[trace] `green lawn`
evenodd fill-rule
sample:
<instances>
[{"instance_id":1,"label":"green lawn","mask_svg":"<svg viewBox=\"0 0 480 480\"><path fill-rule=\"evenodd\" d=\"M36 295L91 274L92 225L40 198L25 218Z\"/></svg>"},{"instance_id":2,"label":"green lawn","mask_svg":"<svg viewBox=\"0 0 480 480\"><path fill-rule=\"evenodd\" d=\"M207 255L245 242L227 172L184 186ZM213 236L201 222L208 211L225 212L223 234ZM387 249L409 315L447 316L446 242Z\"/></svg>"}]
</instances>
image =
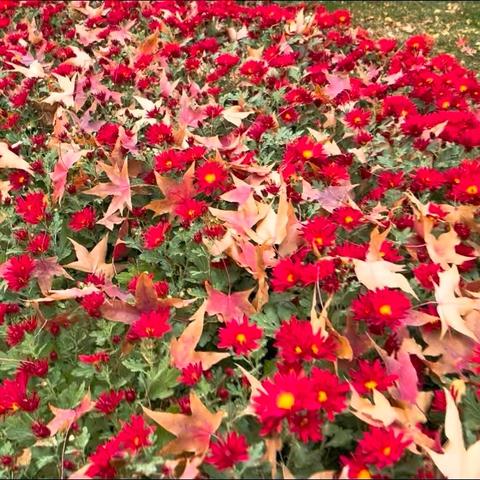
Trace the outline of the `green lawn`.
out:
<instances>
[{"instance_id":1,"label":"green lawn","mask_svg":"<svg viewBox=\"0 0 480 480\"><path fill-rule=\"evenodd\" d=\"M378 35L387 36L403 39L411 35L419 33L427 33L436 39L435 51L452 53L464 61L467 67L480 70L480 1L459 1L455 2L435 1L324 1L328 9L348 8L353 12L354 24L369 29ZM473 51L464 51L457 45L457 41L462 38L466 39L468 47Z\"/></svg>"}]
</instances>

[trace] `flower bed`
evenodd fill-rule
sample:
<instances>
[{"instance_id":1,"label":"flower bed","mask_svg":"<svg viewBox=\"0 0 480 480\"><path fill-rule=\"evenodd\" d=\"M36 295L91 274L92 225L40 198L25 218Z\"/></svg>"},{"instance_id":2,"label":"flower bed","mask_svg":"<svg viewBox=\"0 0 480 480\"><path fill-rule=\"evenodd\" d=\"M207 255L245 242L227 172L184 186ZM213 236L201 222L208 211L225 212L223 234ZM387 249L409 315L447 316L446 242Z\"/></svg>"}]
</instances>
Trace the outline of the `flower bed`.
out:
<instances>
[{"instance_id":1,"label":"flower bed","mask_svg":"<svg viewBox=\"0 0 480 480\"><path fill-rule=\"evenodd\" d=\"M328 12L320 3L190 2L158 1L53 2L0 0L0 56L2 61L0 115L0 318L1 322L0 473L3 477L140 478L439 478L477 478L480 474L477 458L480 411L480 284L477 270L480 192L480 85L475 74L448 54L431 55L432 39L418 34L401 43L391 38L372 38L342 10Z\"/></svg>"}]
</instances>

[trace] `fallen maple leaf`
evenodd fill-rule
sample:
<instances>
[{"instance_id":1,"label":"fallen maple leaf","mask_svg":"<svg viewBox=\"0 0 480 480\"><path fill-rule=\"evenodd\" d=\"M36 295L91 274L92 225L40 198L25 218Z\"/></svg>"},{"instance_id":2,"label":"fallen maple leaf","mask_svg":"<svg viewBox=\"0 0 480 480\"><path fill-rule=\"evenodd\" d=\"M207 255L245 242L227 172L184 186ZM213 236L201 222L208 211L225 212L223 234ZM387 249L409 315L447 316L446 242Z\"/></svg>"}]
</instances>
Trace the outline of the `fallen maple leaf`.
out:
<instances>
[{"instance_id":1,"label":"fallen maple leaf","mask_svg":"<svg viewBox=\"0 0 480 480\"><path fill-rule=\"evenodd\" d=\"M223 110L221 114L224 119L238 127L242 124L242 120L246 118L250 115L254 113L253 111L242 111L242 109L239 105L235 105L230 107Z\"/></svg>"},{"instance_id":2,"label":"fallen maple leaf","mask_svg":"<svg viewBox=\"0 0 480 480\"><path fill-rule=\"evenodd\" d=\"M62 266L58 264L57 257L49 257L47 258L40 258L36 260L34 269L32 273L32 277L37 279L37 282L43 295L47 295L50 291L52 286L53 277L58 276L63 276L72 280L74 279L66 272Z\"/></svg>"},{"instance_id":3,"label":"fallen maple leaf","mask_svg":"<svg viewBox=\"0 0 480 480\"><path fill-rule=\"evenodd\" d=\"M403 266L382 260L376 261L365 261L356 259L352 259L354 264L355 273L357 276L358 280L370 290L380 289L385 287L392 288L398 288L411 295L416 298L418 297L406 278L400 272L404 270Z\"/></svg>"},{"instance_id":4,"label":"fallen maple leaf","mask_svg":"<svg viewBox=\"0 0 480 480\"><path fill-rule=\"evenodd\" d=\"M102 162L98 162L100 166L110 179L111 183L101 183L90 189L82 192L86 194L98 196L104 198L111 195L113 197L111 202L104 217L105 218L109 217L118 211L122 213L125 206L130 210L132 209L130 182L128 174L128 167L127 160L124 160L122 167L116 165L110 166Z\"/></svg>"},{"instance_id":5,"label":"fallen maple leaf","mask_svg":"<svg viewBox=\"0 0 480 480\"><path fill-rule=\"evenodd\" d=\"M75 83L78 73L74 74L70 80L70 78L61 76L54 73L52 75L56 78L60 87L62 91L60 92L54 92L49 95L43 102L49 104L59 103L63 103L66 108L75 107L74 97L75 87Z\"/></svg>"},{"instance_id":6,"label":"fallen maple leaf","mask_svg":"<svg viewBox=\"0 0 480 480\"><path fill-rule=\"evenodd\" d=\"M325 74L328 84L323 91L332 99L336 98L339 94L346 90L351 90L350 79L348 76L340 76L332 74L325 72Z\"/></svg>"},{"instance_id":7,"label":"fallen maple leaf","mask_svg":"<svg viewBox=\"0 0 480 480\"><path fill-rule=\"evenodd\" d=\"M469 257L459 254L455 251L455 247L459 245L461 241L456 231L452 228L447 232L442 234L437 238L435 238L431 231L433 227L433 220L425 217L424 220L424 238L428 254L433 262L438 264L445 270L449 269L449 264L460 265L466 261L473 259L475 257Z\"/></svg>"},{"instance_id":8,"label":"fallen maple leaf","mask_svg":"<svg viewBox=\"0 0 480 480\"><path fill-rule=\"evenodd\" d=\"M58 160L55 165L54 170L50 175L53 185L53 202L59 202L62 198L64 193L68 170L88 151L84 150L80 150L73 145L62 143L58 147Z\"/></svg>"},{"instance_id":9,"label":"fallen maple leaf","mask_svg":"<svg viewBox=\"0 0 480 480\"><path fill-rule=\"evenodd\" d=\"M462 317L463 316L475 309L480 309L480 300L463 297L457 297L454 292L459 289L460 277L458 270L456 266L452 266L451 268L438 274L439 280L439 285L435 285L435 298L437 302L437 311L440 318L442 327L441 336L444 336L449 327L471 338L477 342L478 340L475 334L467 325Z\"/></svg>"},{"instance_id":10,"label":"fallen maple leaf","mask_svg":"<svg viewBox=\"0 0 480 480\"><path fill-rule=\"evenodd\" d=\"M449 479L476 479L480 478L480 464L479 460L480 452L480 440L473 444L466 450L461 423L457 406L449 390L444 388L446 400L445 433L448 440L443 447L443 453L438 453L428 448L425 449L439 470Z\"/></svg>"},{"instance_id":11,"label":"fallen maple leaf","mask_svg":"<svg viewBox=\"0 0 480 480\"><path fill-rule=\"evenodd\" d=\"M206 303L206 312L210 315L217 315L217 318L225 323L236 320L240 321L243 317L245 315L249 316L255 313L255 309L248 299L253 290L251 289L244 291L227 294L215 289L207 282L204 282L208 297Z\"/></svg>"},{"instance_id":12,"label":"fallen maple leaf","mask_svg":"<svg viewBox=\"0 0 480 480\"><path fill-rule=\"evenodd\" d=\"M104 275L108 278L112 277L114 273L114 269L113 264L109 264L105 263L105 259L107 251L108 241L108 234L103 237L103 238L90 252L82 245L71 239L69 239L74 247L77 258L77 261L69 263L65 267L88 273L99 273Z\"/></svg>"},{"instance_id":13,"label":"fallen maple leaf","mask_svg":"<svg viewBox=\"0 0 480 480\"><path fill-rule=\"evenodd\" d=\"M4 142L0 142L0 168L5 168L20 169L28 172L33 175L33 171L28 163L22 158L18 155L11 151L8 144Z\"/></svg>"},{"instance_id":14,"label":"fallen maple leaf","mask_svg":"<svg viewBox=\"0 0 480 480\"><path fill-rule=\"evenodd\" d=\"M218 430L224 416L224 411L219 411L213 414L209 411L193 391L190 391L190 403L191 415L179 414L164 412L155 412L143 406L144 413L163 428L177 437L162 448L162 454L180 454L184 452L192 452L196 455L203 456L209 448L211 436Z\"/></svg>"},{"instance_id":15,"label":"fallen maple leaf","mask_svg":"<svg viewBox=\"0 0 480 480\"><path fill-rule=\"evenodd\" d=\"M63 409L55 407L52 405L48 405L55 417L46 425L50 431L50 436L54 436L58 432L68 430L74 422L75 422L82 416L93 409L95 405L95 402L91 400L90 393L87 393L78 406L72 409Z\"/></svg>"},{"instance_id":16,"label":"fallen maple leaf","mask_svg":"<svg viewBox=\"0 0 480 480\"><path fill-rule=\"evenodd\" d=\"M229 353L215 352L200 352L195 350L203 331L204 321L204 317L206 309L207 301L204 301L197 311L190 317L193 321L187 326L178 339L172 339L170 344L171 364L180 370L191 364L200 363L204 371L225 358L229 357Z\"/></svg>"}]
</instances>

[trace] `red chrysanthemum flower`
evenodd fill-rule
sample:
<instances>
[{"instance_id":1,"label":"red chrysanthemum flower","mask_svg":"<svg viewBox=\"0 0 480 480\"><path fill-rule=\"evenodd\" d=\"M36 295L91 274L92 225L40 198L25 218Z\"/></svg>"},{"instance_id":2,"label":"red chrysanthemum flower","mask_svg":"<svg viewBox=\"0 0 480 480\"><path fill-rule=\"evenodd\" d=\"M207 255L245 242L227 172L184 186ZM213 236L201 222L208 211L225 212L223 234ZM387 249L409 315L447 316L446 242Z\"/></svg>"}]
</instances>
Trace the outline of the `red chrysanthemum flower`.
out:
<instances>
[{"instance_id":1,"label":"red chrysanthemum flower","mask_svg":"<svg viewBox=\"0 0 480 480\"><path fill-rule=\"evenodd\" d=\"M365 320L369 325L375 329L382 328L387 326L394 329L400 326L403 319L411 307L410 301L403 292L386 288L368 292L352 302L352 308L354 315L357 320Z\"/></svg>"},{"instance_id":2,"label":"red chrysanthemum flower","mask_svg":"<svg viewBox=\"0 0 480 480\"><path fill-rule=\"evenodd\" d=\"M350 390L348 384L339 380L338 376L328 371L315 367L311 373L311 390L315 393L315 397L320 407L326 414L329 420L332 421L335 414L339 413L345 409L347 400L347 394Z\"/></svg>"},{"instance_id":3,"label":"red chrysanthemum flower","mask_svg":"<svg viewBox=\"0 0 480 480\"><path fill-rule=\"evenodd\" d=\"M110 359L110 355L108 353L104 352L97 352L93 354L79 354L78 358L80 362L93 365L97 368L98 368L100 363L108 363Z\"/></svg>"},{"instance_id":4,"label":"red chrysanthemum flower","mask_svg":"<svg viewBox=\"0 0 480 480\"><path fill-rule=\"evenodd\" d=\"M46 210L46 197L44 193L40 192L27 194L25 197L17 197L16 202L16 212L21 215L24 221L31 224L37 224L45 218Z\"/></svg>"},{"instance_id":5,"label":"red chrysanthemum flower","mask_svg":"<svg viewBox=\"0 0 480 480\"><path fill-rule=\"evenodd\" d=\"M177 380L185 385L189 386L193 386L197 384L200 380L203 374L203 369L201 363L191 363L183 368L181 372L181 376Z\"/></svg>"},{"instance_id":6,"label":"red chrysanthemum flower","mask_svg":"<svg viewBox=\"0 0 480 480\"><path fill-rule=\"evenodd\" d=\"M347 457L343 455L339 456L342 463L347 469L348 479L358 479L369 480L375 478L374 474L369 470L368 466L365 461L362 457L355 453L351 457Z\"/></svg>"},{"instance_id":7,"label":"red chrysanthemum flower","mask_svg":"<svg viewBox=\"0 0 480 480\"><path fill-rule=\"evenodd\" d=\"M245 315L241 323L234 320L229 322L219 330L219 339L218 348L232 348L237 355L247 354L249 352L258 348L258 340L262 338L263 331L257 326L248 322L248 319Z\"/></svg>"},{"instance_id":8,"label":"red chrysanthemum flower","mask_svg":"<svg viewBox=\"0 0 480 480\"><path fill-rule=\"evenodd\" d=\"M303 411L291 415L288 419L288 425L291 432L302 442L306 443L310 441L315 442L320 442L323 436L321 428L322 423L317 411Z\"/></svg>"},{"instance_id":9,"label":"red chrysanthemum flower","mask_svg":"<svg viewBox=\"0 0 480 480\"><path fill-rule=\"evenodd\" d=\"M302 270L302 266L299 262L295 262L290 258L284 258L277 263L272 270L272 276L271 283L274 291L283 291L295 286L301 277Z\"/></svg>"},{"instance_id":10,"label":"red chrysanthemum flower","mask_svg":"<svg viewBox=\"0 0 480 480\"><path fill-rule=\"evenodd\" d=\"M11 186L11 190L18 190L25 187L29 185L31 178L29 174L23 170L16 170L11 172L8 176L9 181Z\"/></svg>"},{"instance_id":11,"label":"red chrysanthemum flower","mask_svg":"<svg viewBox=\"0 0 480 480\"><path fill-rule=\"evenodd\" d=\"M427 290L434 290L434 284L439 284L439 279L438 275L442 270L439 264L432 263L423 263L412 269L412 271L416 279L423 288Z\"/></svg>"},{"instance_id":12,"label":"red chrysanthemum flower","mask_svg":"<svg viewBox=\"0 0 480 480\"><path fill-rule=\"evenodd\" d=\"M332 220L347 230L352 230L359 226L362 222L363 215L361 211L357 209L350 207L339 207L333 211L332 216Z\"/></svg>"},{"instance_id":13,"label":"red chrysanthemum flower","mask_svg":"<svg viewBox=\"0 0 480 480\"><path fill-rule=\"evenodd\" d=\"M168 149L158 154L154 157L155 161L155 170L160 173L170 172L173 170L180 170L184 168L187 160L187 155L185 155L185 151L181 151L172 149Z\"/></svg>"},{"instance_id":14,"label":"red chrysanthemum flower","mask_svg":"<svg viewBox=\"0 0 480 480\"><path fill-rule=\"evenodd\" d=\"M158 247L164 242L165 238L165 233L169 230L170 226L170 222L160 222L157 224L149 227L144 233L144 247L149 250L154 249Z\"/></svg>"},{"instance_id":15,"label":"red chrysanthemum flower","mask_svg":"<svg viewBox=\"0 0 480 480\"><path fill-rule=\"evenodd\" d=\"M360 108L356 108L348 112L345 116L345 120L349 127L357 129L365 127L369 123L371 116L371 112Z\"/></svg>"},{"instance_id":16,"label":"red chrysanthemum flower","mask_svg":"<svg viewBox=\"0 0 480 480\"><path fill-rule=\"evenodd\" d=\"M19 371L13 380L8 379L4 380L0 386L0 415L3 415L7 413L13 413L19 410L30 412L37 409L40 398L34 393L29 397L27 393L27 386L29 375L25 372Z\"/></svg>"},{"instance_id":17,"label":"red chrysanthemum flower","mask_svg":"<svg viewBox=\"0 0 480 480\"><path fill-rule=\"evenodd\" d=\"M161 338L172 329L171 328L168 322L170 314L170 308L162 307L154 311L142 312L139 319L134 322L130 328L128 335L128 339L149 338Z\"/></svg>"},{"instance_id":18,"label":"red chrysanthemum flower","mask_svg":"<svg viewBox=\"0 0 480 480\"><path fill-rule=\"evenodd\" d=\"M91 464L85 473L86 476L90 478L102 478L104 479L115 478L117 473L116 468L112 465L117 458L121 458L120 448L119 443L115 437L105 443L98 446L94 453L88 457Z\"/></svg>"},{"instance_id":19,"label":"red chrysanthemum flower","mask_svg":"<svg viewBox=\"0 0 480 480\"><path fill-rule=\"evenodd\" d=\"M360 360L358 364L358 370L352 371L351 374L352 383L356 391L360 394L365 394L370 393L374 390L380 391L386 391L388 387L392 386L397 377L396 375L387 375L385 369L380 362L377 358L373 363L365 360Z\"/></svg>"},{"instance_id":20,"label":"red chrysanthemum flower","mask_svg":"<svg viewBox=\"0 0 480 480\"><path fill-rule=\"evenodd\" d=\"M143 417L139 415L132 415L129 421L125 423L116 438L120 445L125 449L133 453L144 447L151 445L150 436L153 432L153 428L145 424Z\"/></svg>"},{"instance_id":21,"label":"red chrysanthemum flower","mask_svg":"<svg viewBox=\"0 0 480 480\"><path fill-rule=\"evenodd\" d=\"M453 198L457 201L465 203L472 203L477 204L480 200L480 179L478 176L474 177L467 175L458 180L460 181L454 184L451 190L451 194Z\"/></svg>"},{"instance_id":22,"label":"red chrysanthemum flower","mask_svg":"<svg viewBox=\"0 0 480 480\"><path fill-rule=\"evenodd\" d=\"M262 385L263 389L253 398L253 406L262 424L262 434L267 434L277 429L284 418L299 412L309 405L309 397L305 394L311 391L308 379L300 376L294 372L290 372L286 374L276 373L273 379L269 379L262 381Z\"/></svg>"},{"instance_id":23,"label":"red chrysanthemum flower","mask_svg":"<svg viewBox=\"0 0 480 480\"><path fill-rule=\"evenodd\" d=\"M39 439L46 438L50 436L51 434L50 430L47 426L47 425L39 421L33 421L31 425L31 429L33 434Z\"/></svg>"},{"instance_id":24,"label":"red chrysanthemum flower","mask_svg":"<svg viewBox=\"0 0 480 480\"><path fill-rule=\"evenodd\" d=\"M311 322L304 320L300 320L293 315L289 321L283 322L277 331L275 337L275 345L279 350L279 355L286 363L293 363L301 361L309 361L313 359L322 359L331 361L335 361L335 349L336 345L333 339L323 337L321 332L313 333Z\"/></svg>"},{"instance_id":25,"label":"red chrysanthemum flower","mask_svg":"<svg viewBox=\"0 0 480 480\"><path fill-rule=\"evenodd\" d=\"M37 359L33 360L25 360L21 362L18 371L23 371L29 376L34 376L42 378L46 376L49 368L49 364L47 359Z\"/></svg>"},{"instance_id":26,"label":"red chrysanthemum flower","mask_svg":"<svg viewBox=\"0 0 480 480\"><path fill-rule=\"evenodd\" d=\"M7 282L8 288L14 291L19 291L27 285L30 279L35 266L35 262L27 253L19 256L10 258L1 268L1 277Z\"/></svg>"},{"instance_id":27,"label":"red chrysanthemum flower","mask_svg":"<svg viewBox=\"0 0 480 480\"><path fill-rule=\"evenodd\" d=\"M321 216L317 216L307 222L303 227L302 231L306 242L310 245L315 245L319 249L330 246L335 240L336 226L330 219Z\"/></svg>"},{"instance_id":28,"label":"red chrysanthemum flower","mask_svg":"<svg viewBox=\"0 0 480 480\"><path fill-rule=\"evenodd\" d=\"M102 392L99 396L95 404L95 408L103 413L108 414L113 413L116 409L124 397L123 391L111 390L107 392Z\"/></svg>"},{"instance_id":29,"label":"red chrysanthemum flower","mask_svg":"<svg viewBox=\"0 0 480 480\"><path fill-rule=\"evenodd\" d=\"M112 123L106 123L100 127L96 135L96 139L98 143L112 147L115 145L118 136L119 130L119 125Z\"/></svg>"},{"instance_id":30,"label":"red chrysanthemum flower","mask_svg":"<svg viewBox=\"0 0 480 480\"><path fill-rule=\"evenodd\" d=\"M425 190L434 190L440 188L445 182L445 177L443 173L434 168L422 167L415 170L412 175L411 187L413 191L417 192L421 192Z\"/></svg>"},{"instance_id":31,"label":"red chrysanthemum flower","mask_svg":"<svg viewBox=\"0 0 480 480\"><path fill-rule=\"evenodd\" d=\"M51 238L49 234L45 232L41 232L33 237L29 242L27 246L27 250L34 255L38 255L44 253L48 250L50 243Z\"/></svg>"},{"instance_id":32,"label":"red chrysanthemum flower","mask_svg":"<svg viewBox=\"0 0 480 480\"><path fill-rule=\"evenodd\" d=\"M209 194L218 189L225 190L227 179L227 172L223 165L215 161L208 161L196 169L195 176L199 189L203 192Z\"/></svg>"},{"instance_id":33,"label":"red chrysanthemum flower","mask_svg":"<svg viewBox=\"0 0 480 480\"><path fill-rule=\"evenodd\" d=\"M382 469L399 461L402 456L406 448L411 443L411 439L406 441L402 433L396 434L394 428L382 428L370 427L369 431L365 432L358 445L359 450L366 463L375 465L377 468Z\"/></svg>"},{"instance_id":34,"label":"red chrysanthemum flower","mask_svg":"<svg viewBox=\"0 0 480 480\"><path fill-rule=\"evenodd\" d=\"M100 308L103 304L105 300L105 295L101 292L93 292L81 298L80 304L88 314L92 317L99 318L101 315Z\"/></svg>"},{"instance_id":35,"label":"red chrysanthemum flower","mask_svg":"<svg viewBox=\"0 0 480 480\"><path fill-rule=\"evenodd\" d=\"M219 470L224 470L232 467L241 462L247 461L249 457L248 452L248 445L245 437L235 432L231 432L225 437L218 437L217 440L210 444L210 452L205 461L215 466Z\"/></svg>"},{"instance_id":36,"label":"red chrysanthemum flower","mask_svg":"<svg viewBox=\"0 0 480 480\"><path fill-rule=\"evenodd\" d=\"M171 127L163 123L155 123L157 124L150 125L147 129L145 134L147 142L152 145L157 145L165 142L170 143L173 139L173 133Z\"/></svg>"},{"instance_id":37,"label":"red chrysanthemum flower","mask_svg":"<svg viewBox=\"0 0 480 480\"><path fill-rule=\"evenodd\" d=\"M178 203L175 208L174 213L182 218L184 224L188 225L194 220L199 217L203 215L207 209L207 203L203 201L187 198Z\"/></svg>"},{"instance_id":38,"label":"red chrysanthemum flower","mask_svg":"<svg viewBox=\"0 0 480 480\"><path fill-rule=\"evenodd\" d=\"M72 230L77 232L86 229L93 229L95 225L96 221L96 216L94 208L87 206L81 210L72 214L69 221L68 225Z\"/></svg>"}]
</instances>

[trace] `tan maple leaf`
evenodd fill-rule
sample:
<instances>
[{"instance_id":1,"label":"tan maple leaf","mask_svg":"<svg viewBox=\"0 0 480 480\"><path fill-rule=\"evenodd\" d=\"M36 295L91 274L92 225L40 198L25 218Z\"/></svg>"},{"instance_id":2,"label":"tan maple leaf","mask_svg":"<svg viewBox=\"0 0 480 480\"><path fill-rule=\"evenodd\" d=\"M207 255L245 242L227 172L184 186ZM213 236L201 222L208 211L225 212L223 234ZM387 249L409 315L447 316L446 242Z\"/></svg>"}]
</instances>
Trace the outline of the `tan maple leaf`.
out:
<instances>
[{"instance_id":1,"label":"tan maple leaf","mask_svg":"<svg viewBox=\"0 0 480 480\"><path fill-rule=\"evenodd\" d=\"M144 413L166 430L177 437L162 448L162 454L180 454L184 452L192 452L196 455L203 456L209 448L211 436L218 430L224 416L224 411L219 411L213 414L209 411L193 391L190 391L190 401L191 415L163 412L156 412L143 406Z\"/></svg>"},{"instance_id":2,"label":"tan maple leaf","mask_svg":"<svg viewBox=\"0 0 480 480\"><path fill-rule=\"evenodd\" d=\"M74 247L77 258L77 261L69 263L65 267L88 273L99 273L105 275L106 278L111 278L114 274L114 267L112 263L108 264L105 262L108 243L108 234L103 237L103 238L90 252L83 246L77 242L69 238Z\"/></svg>"}]
</instances>

